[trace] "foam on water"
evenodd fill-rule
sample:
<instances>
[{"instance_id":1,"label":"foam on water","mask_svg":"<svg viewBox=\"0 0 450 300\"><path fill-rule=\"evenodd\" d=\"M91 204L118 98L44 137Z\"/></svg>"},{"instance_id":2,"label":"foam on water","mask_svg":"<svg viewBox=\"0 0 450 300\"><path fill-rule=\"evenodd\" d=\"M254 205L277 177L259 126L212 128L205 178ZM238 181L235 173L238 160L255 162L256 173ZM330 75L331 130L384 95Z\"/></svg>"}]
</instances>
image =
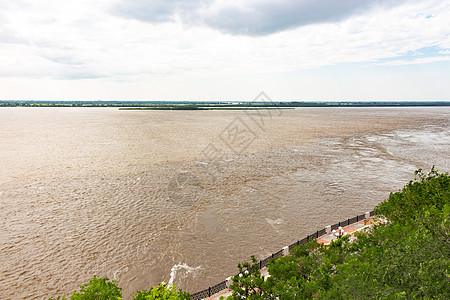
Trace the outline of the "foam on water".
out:
<instances>
[{"instance_id":1,"label":"foam on water","mask_svg":"<svg viewBox=\"0 0 450 300\"><path fill-rule=\"evenodd\" d=\"M169 285L174 285L174 280L181 270L185 270L184 278L185 278L191 273L193 273L200 270L201 268L201 266L195 267L191 267L189 266L185 263L181 264L177 264L175 265L171 268L170 277L168 284Z\"/></svg>"}]
</instances>

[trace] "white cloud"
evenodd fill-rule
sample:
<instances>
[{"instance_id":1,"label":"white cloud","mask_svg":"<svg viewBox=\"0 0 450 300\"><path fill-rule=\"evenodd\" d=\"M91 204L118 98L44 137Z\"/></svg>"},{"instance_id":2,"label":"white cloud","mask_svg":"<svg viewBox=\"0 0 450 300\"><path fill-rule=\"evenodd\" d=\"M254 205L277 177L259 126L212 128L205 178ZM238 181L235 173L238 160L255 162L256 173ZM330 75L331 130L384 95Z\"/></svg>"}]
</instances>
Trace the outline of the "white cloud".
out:
<instances>
[{"instance_id":1,"label":"white cloud","mask_svg":"<svg viewBox=\"0 0 450 300\"><path fill-rule=\"evenodd\" d=\"M412 60L395 60L382 63L377 64L379 65L386 66L396 66L409 65L424 64L437 62L441 62L450 61L450 55L448 56L441 56L431 57L419 58Z\"/></svg>"},{"instance_id":2,"label":"white cloud","mask_svg":"<svg viewBox=\"0 0 450 300\"><path fill-rule=\"evenodd\" d=\"M221 80L231 76L244 76L267 75L352 62L356 63L375 64L388 58L401 62L403 54L432 46L443 54L450 48L450 4L446 1L411 1L398 5L390 6L391 1L382 1L384 6L369 9L358 1L363 10L343 9L337 18L329 17L330 12L320 5L320 18L301 23L290 20L284 26L275 13L272 19L255 27L255 36L223 34L215 28L228 32L239 33L239 26L245 23L242 19L228 25L208 23L208 17L226 11L230 6L254 18L258 16L250 13L254 7L264 7L266 15L274 1L252 1L239 5L240 1L216 1L214 5L206 5L211 1L195 1L187 5L185 1L158 2L162 11L151 17L154 22L143 22L137 18L123 18L117 14L118 7L115 1L54 1L50 0L34 1L29 0L11 1L0 0L0 16L3 21L0 25L0 82L6 78L46 80L96 80L109 96L107 84L128 83L130 88L138 86L144 96L149 92L143 89L146 82L181 82L187 78L194 83L184 87L180 94L185 94L199 88L204 78ZM200 22L180 20L177 14L181 10L196 12L200 9L206 17ZM424 64L437 59L421 57L416 61ZM279 13L293 5L291 1L283 1L289 5L278 9ZM155 91L155 95L164 95L164 91ZM166 85L160 84L156 89L162 89ZM241 84L252 85L250 81ZM133 2L140 5L144 2Z\"/></svg>"},{"instance_id":3,"label":"white cloud","mask_svg":"<svg viewBox=\"0 0 450 300\"><path fill-rule=\"evenodd\" d=\"M178 19L185 23L201 24L232 34L256 36L266 35L310 24L340 21L353 15L362 13L378 7L391 8L405 2L405 0L379 0L375 1L355 0L270 0L249 0L245 1L217 0L197 0L191 1L175 0L171 1L159 0L139 0L131 1L121 0L114 6L113 11L122 16L152 23L157 23L173 21Z\"/></svg>"}]
</instances>

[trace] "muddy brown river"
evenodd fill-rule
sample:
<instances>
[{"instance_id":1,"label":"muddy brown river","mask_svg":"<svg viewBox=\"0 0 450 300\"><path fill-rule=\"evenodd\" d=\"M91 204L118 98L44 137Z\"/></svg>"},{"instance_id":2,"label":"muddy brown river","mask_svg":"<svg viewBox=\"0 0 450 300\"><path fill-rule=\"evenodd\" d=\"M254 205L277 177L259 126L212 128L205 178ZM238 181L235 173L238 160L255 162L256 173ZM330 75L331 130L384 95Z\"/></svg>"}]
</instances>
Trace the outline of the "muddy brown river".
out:
<instances>
[{"instance_id":1,"label":"muddy brown river","mask_svg":"<svg viewBox=\"0 0 450 300\"><path fill-rule=\"evenodd\" d=\"M450 171L450 108L299 108L291 110L256 111L128 111L111 108L0 108L0 299L44 299L57 295L67 296L95 275L117 280L125 297L137 290L148 289L162 281L169 282L191 292L216 284L237 271L236 264L253 254L262 258L325 226L370 210L411 179L415 169L429 170L433 164L441 173Z\"/></svg>"}]
</instances>

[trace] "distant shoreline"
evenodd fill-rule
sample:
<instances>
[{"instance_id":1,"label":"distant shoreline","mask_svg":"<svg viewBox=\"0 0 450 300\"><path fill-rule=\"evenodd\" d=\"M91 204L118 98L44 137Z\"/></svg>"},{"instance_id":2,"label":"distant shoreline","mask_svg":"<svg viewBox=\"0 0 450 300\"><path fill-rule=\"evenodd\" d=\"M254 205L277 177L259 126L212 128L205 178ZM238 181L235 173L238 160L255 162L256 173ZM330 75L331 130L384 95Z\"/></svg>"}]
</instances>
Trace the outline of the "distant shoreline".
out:
<instances>
[{"instance_id":1,"label":"distant shoreline","mask_svg":"<svg viewBox=\"0 0 450 300\"><path fill-rule=\"evenodd\" d=\"M189 106L179 105L177 106L168 106L146 107L119 107L119 110L258 110L265 109L263 110L285 109L295 109L295 107L257 107L259 106L254 107L248 106L250 107L220 107L214 106L210 107L196 106Z\"/></svg>"},{"instance_id":2,"label":"distant shoreline","mask_svg":"<svg viewBox=\"0 0 450 300\"><path fill-rule=\"evenodd\" d=\"M163 101L72 101L18 100L0 100L0 107L116 107L122 110L234 110L257 109L286 109L300 107L407 107L450 106L450 101L354 101L345 101L333 102L327 101L305 102L294 101L292 102L253 102L217 101L213 102Z\"/></svg>"}]
</instances>

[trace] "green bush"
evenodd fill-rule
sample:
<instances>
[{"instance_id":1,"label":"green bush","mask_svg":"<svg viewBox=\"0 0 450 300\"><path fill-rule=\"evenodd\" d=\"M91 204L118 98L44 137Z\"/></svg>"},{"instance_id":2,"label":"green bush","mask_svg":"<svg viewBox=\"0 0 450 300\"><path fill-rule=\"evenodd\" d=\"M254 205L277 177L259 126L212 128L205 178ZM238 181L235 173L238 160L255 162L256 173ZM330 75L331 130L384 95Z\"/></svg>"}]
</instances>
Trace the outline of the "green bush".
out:
<instances>
[{"instance_id":1,"label":"green bush","mask_svg":"<svg viewBox=\"0 0 450 300\"><path fill-rule=\"evenodd\" d=\"M79 291L75 291L71 297L70 295L70 300L122 300L121 288L117 286L117 281L111 281L107 278L98 278L94 275L93 279L88 283L81 286ZM162 282L159 286L151 288L149 291L138 291L132 295L134 300L150 300L157 299L176 300L180 299L181 300L190 299L190 294L176 289L176 286L169 286ZM59 296L55 299L58 300L67 300ZM50 300L56 300L52 297L48 299Z\"/></svg>"},{"instance_id":2,"label":"green bush","mask_svg":"<svg viewBox=\"0 0 450 300\"><path fill-rule=\"evenodd\" d=\"M190 299L190 294L186 293L181 290L176 291L176 286L169 286L165 283L161 283L159 286L151 288L149 291L139 291L134 294L133 297L134 300L145 300L164 299L169 300L186 299Z\"/></svg>"},{"instance_id":3,"label":"green bush","mask_svg":"<svg viewBox=\"0 0 450 300\"><path fill-rule=\"evenodd\" d=\"M121 288L117 286L117 281L111 281L107 278L98 278L94 275L93 279L88 283L80 286L80 291L75 291L71 297L70 295L70 300L120 300L122 296L121 293ZM59 296L55 300L67 300ZM48 300L54 300L53 297Z\"/></svg>"},{"instance_id":4,"label":"green bush","mask_svg":"<svg viewBox=\"0 0 450 300\"><path fill-rule=\"evenodd\" d=\"M69 300L116 300L121 299L121 288L117 286L117 281L111 281L107 278L98 278L94 275L93 279L88 283L81 286L79 292L75 291Z\"/></svg>"}]
</instances>

